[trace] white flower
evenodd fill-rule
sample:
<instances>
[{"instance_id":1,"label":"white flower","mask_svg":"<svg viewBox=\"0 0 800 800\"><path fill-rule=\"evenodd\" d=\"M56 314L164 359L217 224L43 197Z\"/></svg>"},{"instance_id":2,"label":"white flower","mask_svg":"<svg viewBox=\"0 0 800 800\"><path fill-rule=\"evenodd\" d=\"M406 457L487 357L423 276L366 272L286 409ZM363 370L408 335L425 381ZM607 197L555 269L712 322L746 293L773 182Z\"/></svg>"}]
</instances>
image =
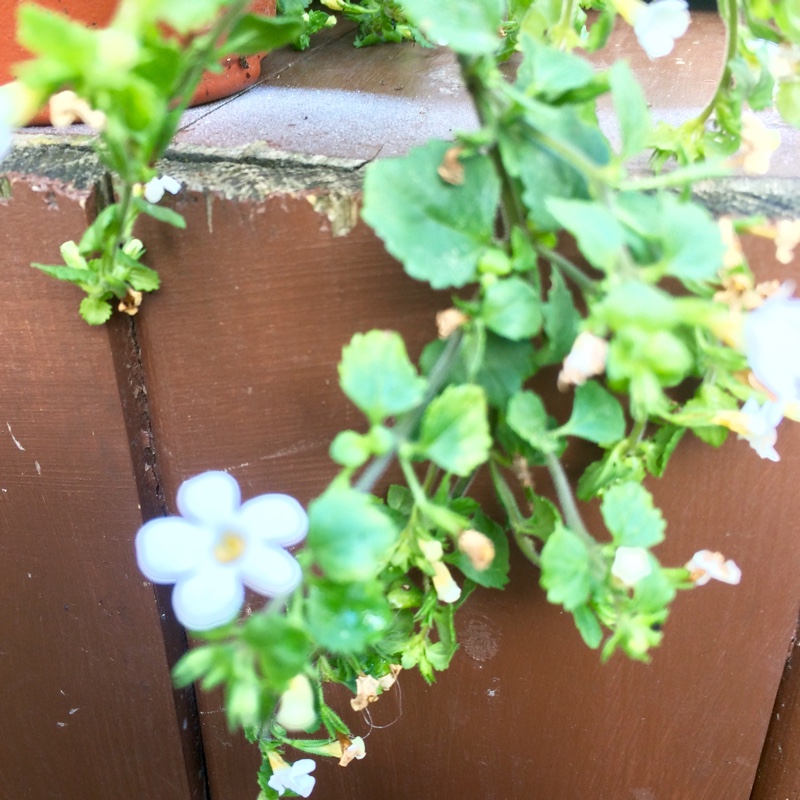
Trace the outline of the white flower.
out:
<instances>
[{"instance_id":1,"label":"white flower","mask_svg":"<svg viewBox=\"0 0 800 800\"><path fill-rule=\"evenodd\" d=\"M51 124L55 127L68 127L79 119L89 126L98 131L104 130L106 126L106 115L101 111L93 109L86 100L78 96L74 91L66 90L51 96L49 103L49 112Z\"/></svg>"},{"instance_id":2,"label":"white flower","mask_svg":"<svg viewBox=\"0 0 800 800\"><path fill-rule=\"evenodd\" d=\"M655 0L639 8L635 14L634 25L634 32L642 48L651 59L662 57L670 53L674 46L674 41L684 35L690 23L687 1L683 0Z\"/></svg>"},{"instance_id":3,"label":"white flower","mask_svg":"<svg viewBox=\"0 0 800 800\"><path fill-rule=\"evenodd\" d=\"M774 446L777 440L777 433L776 429L783 417L783 404L767 402L760 406L755 398L751 396L739 411L721 411L711 420L716 424L722 425L737 433L739 439L746 439L750 445L758 454L762 458L777 462L780 458Z\"/></svg>"},{"instance_id":4,"label":"white flower","mask_svg":"<svg viewBox=\"0 0 800 800\"><path fill-rule=\"evenodd\" d=\"M291 791L304 798L309 797L314 787L316 779L308 773L315 770L316 764L312 759L300 759L293 764L277 769L268 780L268 786L278 792L279 796L283 795L285 791Z\"/></svg>"},{"instance_id":5,"label":"white flower","mask_svg":"<svg viewBox=\"0 0 800 800\"><path fill-rule=\"evenodd\" d=\"M459 550L467 556L472 566L476 569L480 571L486 570L492 563L495 557L495 548L494 544L490 538L477 530L470 529L464 531L459 534L457 542Z\"/></svg>"},{"instance_id":6,"label":"white flower","mask_svg":"<svg viewBox=\"0 0 800 800\"><path fill-rule=\"evenodd\" d=\"M632 587L652 572L652 566L649 554L645 548L637 547L620 546L616 552L610 573L628 587Z\"/></svg>"},{"instance_id":7,"label":"white flower","mask_svg":"<svg viewBox=\"0 0 800 800\"><path fill-rule=\"evenodd\" d=\"M315 723L317 718L314 706L314 692L308 677L301 673L292 678L286 691L282 694L276 717L276 721L285 728L289 730L305 730L309 728Z\"/></svg>"},{"instance_id":8,"label":"white flower","mask_svg":"<svg viewBox=\"0 0 800 800\"><path fill-rule=\"evenodd\" d=\"M180 191L182 185L174 178L168 175L164 175L159 177L155 177L145 184L144 191L144 196L147 201L154 204L160 201L166 191L174 195Z\"/></svg>"},{"instance_id":9,"label":"white flower","mask_svg":"<svg viewBox=\"0 0 800 800\"><path fill-rule=\"evenodd\" d=\"M776 259L783 264L790 264L794 258L794 250L800 242L800 220L784 220L777 221L775 231Z\"/></svg>"},{"instance_id":10,"label":"white flower","mask_svg":"<svg viewBox=\"0 0 800 800\"><path fill-rule=\"evenodd\" d=\"M744 347L750 367L757 380L772 393L781 405L800 399L800 300L792 298L793 284L785 283L780 290L747 316L744 325Z\"/></svg>"},{"instance_id":11,"label":"white flower","mask_svg":"<svg viewBox=\"0 0 800 800\"><path fill-rule=\"evenodd\" d=\"M696 552L685 568L690 572L690 579L698 586L704 585L713 579L732 585L738 584L741 579L741 571L734 561L725 559L721 553L708 550L704 550Z\"/></svg>"},{"instance_id":12,"label":"white flower","mask_svg":"<svg viewBox=\"0 0 800 800\"><path fill-rule=\"evenodd\" d=\"M433 584L439 600L446 603L453 603L457 601L461 594L461 589L453 578L446 565L442 561L437 561L432 564L434 571Z\"/></svg>"},{"instance_id":13,"label":"white flower","mask_svg":"<svg viewBox=\"0 0 800 800\"><path fill-rule=\"evenodd\" d=\"M339 762L339 766L347 766L353 759L362 760L366 755L365 744L362 737L359 736L352 739L350 744L343 752Z\"/></svg>"},{"instance_id":14,"label":"white flower","mask_svg":"<svg viewBox=\"0 0 800 800\"><path fill-rule=\"evenodd\" d=\"M740 148L732 162L732 166L740 166L746 173L754 175L763 175L769 171L772 153L780 147L781 137L778 131L768 129L760 119L750 112L746 112L742 116L741 143Z\"/></svg>"},{"instance_id":15,"label":"white flower","mask_svg":"<svg viewBox=\"0 0 800 800\"><path fill-rule=\"evenodd\" d=\"M19 81L14 81L0 86L0 161L7 155L11 147L12 139L12 128L27 124L37 112L45 99L41 89L31 89Z\"/></svg>"},{"instance_id":16,"label":"white flower","mask_svg":"<svg viewBox=\"0 0 800 800\"><path fill-rule=\"evenodd\" d=\"M265 596L284 595L294 590L303 576L295 557L282 549L303 540L308 526L306 513L294 498L283 494L266 494L252 499L240 506L240 489L235 479L225 472L209 471L185 481L177 492L177 506L183 517L158 518L145 524L136 535L136 554L140 569L149 580L160 584L175 583L172 602L178 621L191 630L205 630L230 622L236 615L244 602L244 585Z\"/></svg>"},{"instance_id":17,"label":"white flower","mask_svg":"<svg viewBox=\"0 0 800 800\"><path fill-rule=\"evenodd\" d=\"M581 386L591 377L600 374L605 370L609 346L607 341L587 331L583 331L576 337L570 352L565 359L557 380L559 389L564 392L570 385Z\"/></svg>"}]
</instances>

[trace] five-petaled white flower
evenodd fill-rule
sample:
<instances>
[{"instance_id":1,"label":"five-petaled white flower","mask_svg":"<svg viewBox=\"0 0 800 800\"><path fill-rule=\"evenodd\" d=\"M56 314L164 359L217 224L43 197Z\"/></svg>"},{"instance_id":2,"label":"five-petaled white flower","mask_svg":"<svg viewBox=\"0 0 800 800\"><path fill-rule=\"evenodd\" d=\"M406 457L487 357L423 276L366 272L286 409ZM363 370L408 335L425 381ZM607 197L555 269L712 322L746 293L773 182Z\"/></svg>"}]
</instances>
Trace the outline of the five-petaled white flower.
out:
<instances>
[{"instance_id":1,"label":"five-petaled white flower","mask_svg":"<svg viewBox=\"0 0 800 800\"><path fill-rule=\"evenodd\" d=\"M673 49L675 40L683 36L686 32L690 23L690 16L688 10L688 3L684 0L654 0L638 8L634 15L633 25L635 34L642 48L651 59L662 57L670 53Z\"/></svg>"},{"instance_id":2,"label":"five-petaled white flower","mask_svg":"<svg viewBox=\"0 0 800 800\"><path fill-rule=\"evenodd\" d=\"M191 630L206 630L230 622L242 607L245 586L265 596L285 595L297 588L303 575L295 558L283 548L296 544L304 538L308 525L307 516L301 505L292 497L282 494L267 494L256 497L242 504L239 486L233 477L224 472L208 471L185 481L177 492L177 505L182 516L159 518L145 524L136 535L136 554L140 569L149 580L161 584L174 583L172 602L178 621Z\"/></svg>"},{"instance_id":3,"label":"five-petaled white flower","mask_svg":"<svg viewBox=\"0 0 800 800\"><path fill-rule=\"evenodd\" d=\"M721 553L708 550L703 550L695 553L691 560L686 564L686 568L690 573L691 580L698 586L704 585L713 579L732 585L740 584L741 576L741 570L733 560L726 560Z\"/></svg>"},{"instance_id":4,"label":"five-petaled white flower","mask_svg":"<svg viewBox=\"0 0 800 800\"><path fill-rule=\"evenodd\" d=\"M275 770L268 781L269 787L277 791L280 797L287 791L291 791L304 798L309 797L314 787L316 779L308 773L315 770L316 764L312 759L303 758L290 765L288 764Z\"/></svg>"},{"instance_id":5,"label":"five-petaled white flower","mask_svg":"<svg viewBox=\"0 0 800 800\"><path fill-rule=\"evenodd\" d=\"M172 177L167 175L160 176L152 178L144 187L144 196L147 201L154 204L159 202L164 195L165 191L175 195L181 190L181 183Z\"/></svg>"},{"instance_id":6,"label":"five-petaled white flower","mask_svg":"<svg viewBox=\"0 0 800 800\"><path fill-rule=\"evenodd\" d=\"M639 547L620 546L616 552L610 573L628 587L633 587L641 580L651 574L652 566L649 553L645 548Z\"/></svg>"},{"instance_id":7,"label":"five-petaled white flower","mask_svg":"<svg viewBox=\"0 0 800 800\"><path fill-rule=\"evenodd\" d=\"M739 439L746 439L750 445L758 454L762 458L777 462L780 458L774 446L777 440L777 427L783 418L783 405L769 401L760 406L756 398L750 397L739 411L721 411L711 420L716 424L722 425L737 433Z\"/></svg>"},{"instance_id":8,"label":"five-petaled white flower","mask_svg":"<svg viewBox=\"0 0 800 800\"><path fill-rule=\"evenodd\" d=\"M744 324L744 347L750 367L757 380L772 394L781 406L800 399L800 300L792 297L793 284L787 283L759 307L748 315Z\"/></svg>"}]
</instances>

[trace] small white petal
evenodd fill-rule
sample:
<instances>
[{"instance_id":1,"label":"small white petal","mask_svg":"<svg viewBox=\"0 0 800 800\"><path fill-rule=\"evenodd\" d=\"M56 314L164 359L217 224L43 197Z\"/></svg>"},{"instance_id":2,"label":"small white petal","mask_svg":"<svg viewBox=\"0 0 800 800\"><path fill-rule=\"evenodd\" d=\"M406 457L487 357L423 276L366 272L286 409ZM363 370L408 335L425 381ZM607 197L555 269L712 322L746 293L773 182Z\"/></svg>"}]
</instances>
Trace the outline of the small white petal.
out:
<instances>
[{"instance_id":1,"label":"small white petal","mask_svg":"<svg viewBox=\"0 0 800 800\"><path fill-rule=\"evenodd\" d=\"M230 524L239 507L241 496L237 481L227 473L219 471L208 471L185 481L178 490L176 500L178 508L183 516L190 520L210 525L219 525Z\"/></svg>"},{"instance_id":2,"label":"small white petal","mask_svg":"<svg viewBox=\"0 0 800 800\"><path fill-rule=\"evenodd\" d=\"M634 31L641 46L650 58L660 58L673 50L674 40L683 36L688 28L690 21L687 3L683 0L653 0L648 4L640 9L634 24Z\"/></svg>"},{"instance_id":3,"label":"small white petal","mask_svg":"<svg viewBox=\"0 0 800 800\"><path fill-rule=\"evenodd\" d=\"M305 510L295 498L284 494L266 494L249 500L242 505L239 516L239 523L251 538L269 542L283 546L290 546L301 542L308 531L308 520Z\"/></svg>"},{"instance_id":4,"label":"small white petal","mask_svg":"<svg viewBox=\"0 0 800 800\"><path fill-rule=\"evenodd\" d=\"M652 566L649 554L646 548L621 546L617 549L611 571L612 575L620 580L627 586L632 587L641 580L651 574Z\"/></svg>"},{"instance_id":5,"label":"small white petal","mask_svg":"<svg viewBox=\"0 0 800 800\"><path fill-rule=\"evenodd\" d=\"M144 198L149 202L156 205L162 198L164 194L164 188L161 183L160 179L156 177L150 180L144 187Z\"/></svg>"},{"instance_id":6,"label":"small white petal","mask_svg":"<svg viewBox=\"0 0 800 800\"><path fill-rule=\"evenodd\" d=\"M143 574L150 580L156 583L171 583L195 569L206 556L212 536L210 531L194 525L179 517L168 517L153 520L145 524L136 535L135 545L138 565Z\"/></svg>"},{"instance_id":7,"label":"small white petal","mask_svg":"<svg viewBox=\"0 0 800 800\"><path fill-rule=\"evenodd\" d=\"M744 326L744 337L745 349L750 367L757 379L781 401L785 403L800 399L800 300L792 298L793 286L786 283L780 290L747 316Z\"/></svg>"},{"instance_id":8,"label":"small white petal","mask_svg":"<svg viewBox=\"0 0 800 800\"><path fill-rule=\"evenodd\" d=\"M228 623L234 619L244 602L244 586L233 569L219 567L213 564L207 564L193 575L176 583L172 596L172 604L178 619L185 628L198 631L207 630Z\"/></svg>"},{"instance_id":9,"label":"small white petal","mask_svg":"<svg viewBox=\"0 0 800 800\"><path fill-rule=\"evenodd\" d=\"M250 542L238 568L241 578L247 586L262 595L270 597L287 594L294 590L302 580L302 570L293 556L284 550L265 543Z\"/></svg>"},{"instance_id":10,"label":"small white petal","mask_svg":"<svg viewBox=\"0 0 800 800\"><path fill-rule=\"evenodd\" d=\"M167 175L163 175L160 180L162 188L173 195L178 193L181 188L181 183L171 176Z\"/></svg>"},{"instance_id":11,"label":"small white petal","mask_svg":"<svg viewBox=\"0 0 800 800\"><path fill-rule=\"evenodd\" d=\"M269 787L275 790L282 796L285 791L290 790L305 798L309 797L315 785L315 778L307 774L314 770L317 764L311 759L300 759L292 765L275 770L268 782Z\"/></svg>"}]
</instances>

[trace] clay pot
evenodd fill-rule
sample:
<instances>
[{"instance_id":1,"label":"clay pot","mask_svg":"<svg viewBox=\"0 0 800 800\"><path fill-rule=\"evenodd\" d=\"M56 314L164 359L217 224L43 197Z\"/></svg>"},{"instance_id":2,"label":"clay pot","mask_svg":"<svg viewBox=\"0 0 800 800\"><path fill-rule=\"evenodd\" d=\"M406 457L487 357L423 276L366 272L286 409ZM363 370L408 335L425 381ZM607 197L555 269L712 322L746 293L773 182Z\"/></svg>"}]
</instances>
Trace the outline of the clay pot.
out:
<instances>
[{"instance_id":1,"label":"clay pot","mask_svg":"<svg viewBox=\"0 0 800 800\"><path fill-rule=\"evenodd\" d=\"M246 58L231 56L225 59L222 65L223 71L219 73L208 73L204 76L192 101L192 105L207 103L230 95L254 83L259 79L261 55L257 54ZM16 12L20 0L0 0L0 84L12 81L11 66L15 63L26 59L31 55L15 41ZM108 25L117 5L117 0L36 0L38 5L63 13L92 27ZM275 15L276 0L253 0L250 7L253 12L268 15ZM42 111L30 124L48 124L47 111Z\"/></svg>"}]
</instances>

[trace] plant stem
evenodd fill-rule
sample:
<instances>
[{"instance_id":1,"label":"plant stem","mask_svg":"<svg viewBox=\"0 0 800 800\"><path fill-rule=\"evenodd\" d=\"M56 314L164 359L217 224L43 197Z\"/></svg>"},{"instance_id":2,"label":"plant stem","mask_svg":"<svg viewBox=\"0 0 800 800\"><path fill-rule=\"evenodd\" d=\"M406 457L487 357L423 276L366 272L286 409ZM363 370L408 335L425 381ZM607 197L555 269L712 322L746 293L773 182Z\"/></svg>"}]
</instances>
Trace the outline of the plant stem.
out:
<instances>
[{"instance_id":1,"label":"plant stem","mask_svg":"<svg viewBox=\"0 0 800 800\"><path fill-rule=\"evenodd\" d=\"M517 502L506 480L499 470L496 462L493 458L490 462L490 469L496 493L508 516L515 542L527 560L536 566L540 565L541 559L531 538L523 533L523 527L526 521L519 509Z\"/></svg>"},{"instance_id":2,"label":"plant stem","mask_svg":"<svg viewBox=\"0 0 800 800\"><path fill-rule=\"evenodd\" d=\"M410 436L422 417L427 406L443 385L457 356L463 335L460 331L456 331L447 341L445 348L437 360L428 377L428 387L423 401L418 408L404 416L393 429L395 436L395 443L390 451L371 462L366 468L355 484L356 490L363 492L370 492L376 483L384 474L396 457L398 444Z\"/></svg>"},{"instance_id":3,"label":"plant stem","mask_svg":"<svg viewBox=\"0 0 800 800\"><path fill-rule=\"evenodd\" d=\"M592 546L596 543L594 539L589 533L583 522L563 466L558 458L549 452L546 456L546 464L555 488L562 511L570 529Z\"/></svg>"},{"instance_id":4,"label":"plant stem","mask_svg":"<svg viewBox=\"0 0 800 800\"><path fill-rule=\"evenodd\" d=\"M723 93L729 87L732 75L730 64L736 56L738 51L739 29L739 0L719 0L720 15L725 23L727 42L724 67L716 88L715 94L693 122L699 126L704 124L715 110L718 101Z\"/></svg>"},{"instance_id":5,"label":"plant stem","mask_svg":"<svg viewBox=\"0 0 800 800\"><path fill-rule=\"evenodd\" d=\"M597 290L597 283L586 275L578 266L574 264L568 259L556 251L543 245L538 244L534 246L537 253L544 258L560 271L562 275L570 279L579 288L586 293L595 293Z\"/></svg>"}]
</instances>

